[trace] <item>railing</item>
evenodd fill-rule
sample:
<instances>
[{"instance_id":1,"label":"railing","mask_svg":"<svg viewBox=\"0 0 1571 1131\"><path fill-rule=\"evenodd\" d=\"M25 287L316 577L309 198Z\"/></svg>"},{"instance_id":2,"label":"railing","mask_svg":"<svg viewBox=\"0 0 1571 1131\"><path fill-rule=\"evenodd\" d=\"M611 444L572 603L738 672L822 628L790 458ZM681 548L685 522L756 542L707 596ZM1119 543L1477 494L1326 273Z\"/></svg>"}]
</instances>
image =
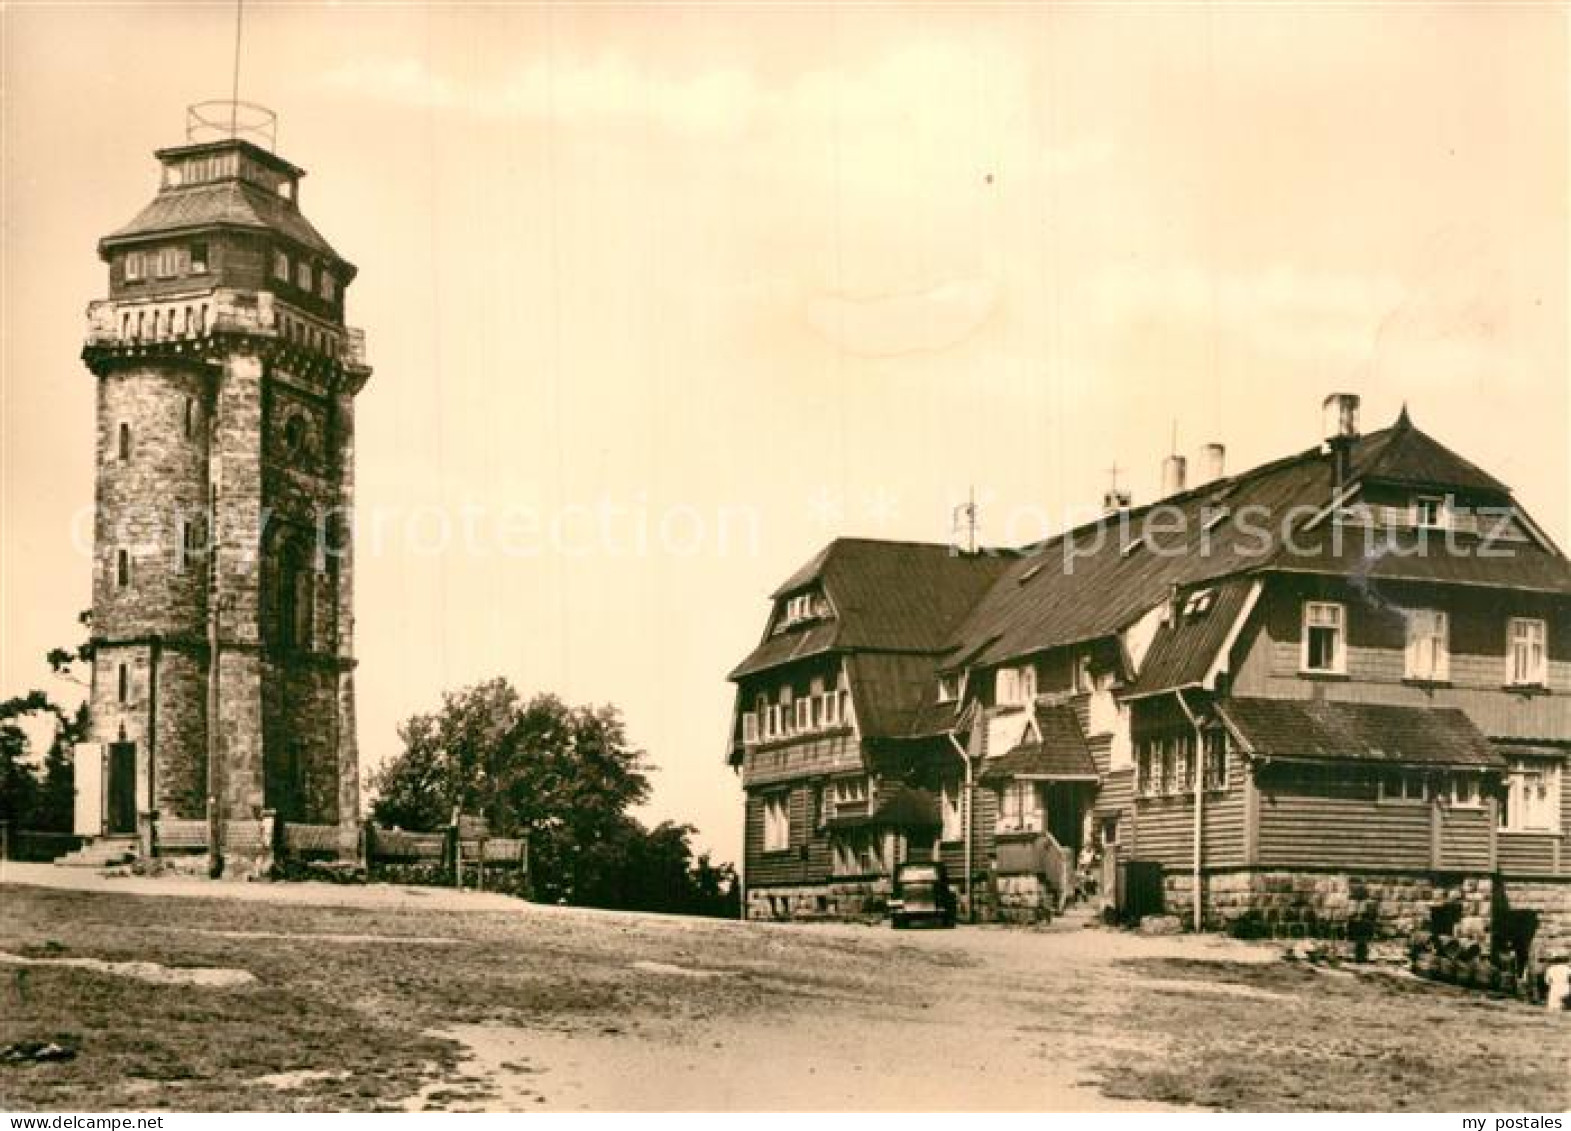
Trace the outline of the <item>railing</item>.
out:
<instances>
[{"instance_id":1,"label":"railing","mask_svg":"<svg viewBox=\"0 0 1571 1131\"><path fill-rule=\"evenodd\" d=\"M365 365L366 344L364 329L338 326L300 315L291 308L280 308L272 293L219 288L201 293L127 300L99 300L88 305L86 342L89 348L112 348L130 345L157 344L201 339L213 334L254 334L282 338L359 367Z\"/></svg>"}]
</instances>

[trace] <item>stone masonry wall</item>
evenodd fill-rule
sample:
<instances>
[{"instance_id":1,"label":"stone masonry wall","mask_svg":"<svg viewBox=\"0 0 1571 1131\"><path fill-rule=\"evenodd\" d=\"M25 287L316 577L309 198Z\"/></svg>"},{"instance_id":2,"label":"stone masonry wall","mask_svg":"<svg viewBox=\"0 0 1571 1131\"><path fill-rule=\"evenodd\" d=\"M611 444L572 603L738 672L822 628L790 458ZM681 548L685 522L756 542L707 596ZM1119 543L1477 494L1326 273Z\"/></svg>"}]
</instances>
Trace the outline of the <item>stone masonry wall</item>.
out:
<instances>
[{"instance_id":1,"label":"stone masonry wall","mask_svg":"<svg viewBox=\"0 0 1571 1131\"><path fill-rule=\"evenodd\" d=\"M875 920L884 916L891 883L887 877L871 877L786 887L762 887L748 890L744 916L750 920L776 921L826 919L849 920Z\"/></svg>"}]
</instances>

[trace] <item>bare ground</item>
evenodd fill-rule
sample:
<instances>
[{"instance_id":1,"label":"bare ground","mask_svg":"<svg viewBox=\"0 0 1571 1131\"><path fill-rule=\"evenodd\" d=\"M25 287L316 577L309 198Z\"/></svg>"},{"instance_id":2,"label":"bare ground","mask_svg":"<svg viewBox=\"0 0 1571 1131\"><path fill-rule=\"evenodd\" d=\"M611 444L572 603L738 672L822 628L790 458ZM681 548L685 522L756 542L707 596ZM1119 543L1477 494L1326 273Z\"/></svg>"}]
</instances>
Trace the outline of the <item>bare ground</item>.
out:
<instances>
[{"instance_id":1,"label":"bare ground","mask_svg":"<svg viewBox=\"0 0 1571 1131\"><path fill-rule=\"evenodd\" d=\"M1045 932L982 928L896 934L884 928L733 923L534 906L502 897L419 889L112 879L65 869L8 865L0 875L0 951L28 961L4 963L0 1041L58 1038L81 1048L75 1061L0 1066L0 1105L10 1109L589 1110L957 1109L1101 1110L1183 1104L1237 1110L1565 1110L1569 1101L1566 1023L1529 1008L1378 972L1329 972L1284 964L1275 949L1207 937L1145 939L1097 929ZM256 979L127 976L121 963L248 972Z\"/></svg>"}]
</instances>

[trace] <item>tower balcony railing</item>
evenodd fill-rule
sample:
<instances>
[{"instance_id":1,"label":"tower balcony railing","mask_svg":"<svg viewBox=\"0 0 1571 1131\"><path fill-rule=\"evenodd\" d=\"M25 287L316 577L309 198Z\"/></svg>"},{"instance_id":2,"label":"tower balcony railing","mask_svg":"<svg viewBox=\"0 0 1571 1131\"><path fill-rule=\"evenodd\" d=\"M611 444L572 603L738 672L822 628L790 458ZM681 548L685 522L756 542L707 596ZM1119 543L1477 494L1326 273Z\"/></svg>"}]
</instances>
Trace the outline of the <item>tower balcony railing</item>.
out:
<instances>
[{"instance_id":1,"label":"tower balcony railing","mask_svg":"<svg viewBox=\"0 0 1571 1131\"><path fill-rule=\"evenodd\" d=\"M303 315L276 302L272 292L217 288L195 293L134 300L110 299L95 301L88 306L86 345L92 350L200 340L211 335L240 334L276 337L355 366L365 366L365 335L362 329L337 326Z\"/></svg>"}]
</instances>

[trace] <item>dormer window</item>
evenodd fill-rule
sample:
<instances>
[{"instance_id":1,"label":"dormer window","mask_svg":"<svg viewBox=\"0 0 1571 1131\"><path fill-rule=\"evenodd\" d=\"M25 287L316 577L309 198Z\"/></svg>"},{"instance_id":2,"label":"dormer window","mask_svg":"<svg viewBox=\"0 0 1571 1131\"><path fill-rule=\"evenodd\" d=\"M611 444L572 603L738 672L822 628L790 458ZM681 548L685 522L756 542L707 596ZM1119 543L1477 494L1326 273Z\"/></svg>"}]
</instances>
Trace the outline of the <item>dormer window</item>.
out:
<instances>
[{"instance_id":1,"label":"dormer window","mask_svg":"<svg viewBox=\"0 0 1571 1131\"><path fill-rule=\"evenodd\" d=\"M820 613L819 601L813 593L802 593L789 598L786 603L783 625L787 626L816 618Z\"/></svg>"},{"instance_id":2,"label":"dormer window","mask_svg":"<svg viewBox=\"0 0 1571 1131\"><path fill-rule=\"evenodd\" d=\"M1017 667L1003 667L997 670L995 685L995 700L997 705L1002 706L1026 705L1034 700L1036 693L1036 672L1032 665L1027 664Z\"/></svg>"},{"instance_id":3,"label":"dormer window","mask_svg":"<svg viewBox=\"0 0 1571 1131\"><path fill-rule=\"evenodd\" d=\"M956 702L960 695L960 677L956 674L939 675L937 691L937 702L944 703Z\"/></svg>"},{"instance_id":4,"label":"dormer window","mask_svg":"<svg viewBox=\"0 0 1571 1131\"><path fill-rule=\"evenodd\" d=\"M1186 618L1200 617L1209 612L1214 603L1215 593L1213 589L1207 588L1194 591L1187 599L1183 608L1183 613Z\"/></svg>"},{"instance_id":5,"label":"dormer window","mask_svg":"<svg viewBox=\"0 0 1571 1131\"><path fill-rule=\"evenodd\" d=\"M1414 526L1423 529L1446 529L1450 524L1450 514L1447 498L1440 496L1418 496L1413 500L1411 508L1411 521Z\"/></svg>"}]
</instances>

